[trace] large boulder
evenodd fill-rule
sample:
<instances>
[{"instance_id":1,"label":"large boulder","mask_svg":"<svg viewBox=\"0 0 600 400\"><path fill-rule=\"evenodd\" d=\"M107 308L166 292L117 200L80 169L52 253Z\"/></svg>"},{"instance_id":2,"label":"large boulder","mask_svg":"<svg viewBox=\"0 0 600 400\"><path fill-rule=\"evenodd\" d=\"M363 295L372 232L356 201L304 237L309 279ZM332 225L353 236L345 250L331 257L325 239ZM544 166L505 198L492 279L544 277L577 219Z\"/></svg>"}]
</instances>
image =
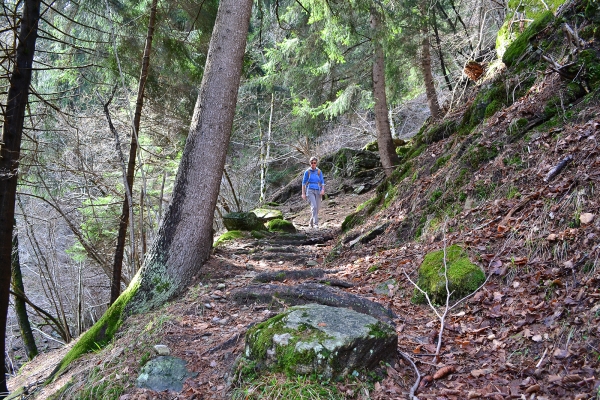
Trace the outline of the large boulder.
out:
<instances>
[{"instance_id":1,"label":"large boulder","mask_svg":"<svg viewBox=\"0 0 600 400\"><path fill-rule=\"evenodd\" d=\"M170 391L179 392L183 389L183 383L187 378L197 375L187 370L185 361L179 358L168 356L160 356L151 360L143 366L137 381L137 386L141 388L145 388L157 391L162 391L166 390Z\"/></svg>"},{"instance_id":2,"label":"large boulder","mask_svg":"<svg viewBox=\"0 0 600 400\"><path fill-rule=\"evenodd\" d=\"M259 220L256 214L252 212L233 212L227 214L223 216L223 222L225 226L228 231L245 231L262 230L266 230L264 223Z\"/></svg>"},{"instance_id":3,"label":"large boulder","mask_svg":"<svg viewBox=\"0 0 600 400\"><path fill-rule=\"evenodd\" d=\"M263 208L258 208L254 210L252 210L252 211L262 223L266 223L269 221L276 219L283 219L283 214L280 210Z\"/></svg>"},{"instance_id":4,"label":"large boulder","mask_svg":"<svg viewBox=\"0 0 600 400\"><path fill-rule=\"evenodd\" d=\"M285 312L252 327L246 334L245 359L256 364L256 368L295 374L316 374L328 378L347 376L356 370L360 371L374 368L382 361L395 355L397 346L397 334L391 326L372 317L349 309L332 307L315 304L291 307Z\"/></svg>"},{"instance_id":5,"label":"large boulder","mask_svg":"<svg viewBox=\"0 0 600 400\"><path fill-rule=\"evenodd\" d=\"M364 150L358 150L347 148L343 148L334 153L326 156L321 159L319 166L325 173L330 172L336 176L351 178L373 177L380 171L381 165L378 153Z\"/></svg>"}]
</instances>

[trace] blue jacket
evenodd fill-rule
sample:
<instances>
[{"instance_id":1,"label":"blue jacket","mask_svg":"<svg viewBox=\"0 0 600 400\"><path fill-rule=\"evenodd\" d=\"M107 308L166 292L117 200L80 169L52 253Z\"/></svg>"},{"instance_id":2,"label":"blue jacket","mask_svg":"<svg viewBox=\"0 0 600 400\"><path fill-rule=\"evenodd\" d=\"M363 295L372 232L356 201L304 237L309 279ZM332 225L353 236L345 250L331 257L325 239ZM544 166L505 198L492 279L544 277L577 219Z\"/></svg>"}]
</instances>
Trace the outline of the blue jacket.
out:
<instances>
[{"instance_id":1,"label":"blue jacket","mask_svg":"<svg viewBox=\"0 0 600 400\"><path fill-rule=\"evenodd\" d=\"M324 184L323 174L319 168L317 168L314 170L311 168L309 168L305 171L302 182L303 187L308 184L308 189L320 190Z\"/></svg>"}]
</instances>

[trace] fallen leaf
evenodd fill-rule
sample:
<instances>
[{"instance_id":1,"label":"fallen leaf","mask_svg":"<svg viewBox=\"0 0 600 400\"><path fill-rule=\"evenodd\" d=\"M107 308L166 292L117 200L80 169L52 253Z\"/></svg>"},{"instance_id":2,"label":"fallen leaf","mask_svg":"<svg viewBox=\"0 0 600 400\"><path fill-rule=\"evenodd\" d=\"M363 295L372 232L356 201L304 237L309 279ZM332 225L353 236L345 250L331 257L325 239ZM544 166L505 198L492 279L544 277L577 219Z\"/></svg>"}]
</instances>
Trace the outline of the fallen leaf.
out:
<instances>
[{"instance_id":1,"label":"fallen leaf","mask_svg":"<svg viewBox=\"0 0 600 400\"><path fill-rule=\"evenodd\" d=\"M590 213L582 213L579 218L581 223L581 224L585 225L591 223L593 220L595 216L594 214Z\"/></svg>"},{"instance_id":2,"label":"fallen leaf","mask_svg":"<svg viewBox=\"0 0 600 400\"><path fill-rule=\"evenodd\" d=\"M456 368L455 366L446 366L441 368L433 375L433 379L435 380L440 379L454 372L455 372Z\"/></svg>"},{"instance_id":3,"label":"fallen leaf","mask_svg":"<svg viewBox=\"0 0 600 400\"><path fill-rule=\"evenodd\" d=\"M569 357L570 353L568 350L559 349L555 349L557 350L553 354L555 358L559 359L563 359Z\"/></svg>"},{"instance_id":4,"label":"fallen leaf","mask_svg":"<svg viewBox=\"0 0 600 400\"><path fill-rule=\"evenodd\" d=\"M578 382L582 380L582 378L580 375L574 374L570 374L572 375L567 375L563 377L562 381L564 382L562 383L574 383Z\"/></svg>"},{"instance_id":5,"label":"fallen leaf","mask_svg":"<svg viewBox=\"0 0 600 400\"><path fill-rule=\"evenodd\" d=\"M562 381L562 377L559 375L549 375L548 378L547 377L549 383L552 383Z\"/></svg>"},{"instance_id":6,"label":"fallen leaf","mask_svg":"<svg viewBox=\"0 0 600 400\"><path fill-rule=\"evenodd\" d=\"M549 241L556 241L557 239L557 235L553 233L551 235L550 233L546 239Z\"/></svg>"},{"instance_id":7,"label":"fallen leaf","mask_svg":"<svg viewBox=\"0 0 600 400\"><path fill-rule=\"evenodd\" d=\"M532 340L535 342L541 342L543 339L542 335L538 334L532 337Z\"/></svg>"},{"instance_id":8,"label":"fallen leaf","mask_svg":"<svg viewBox=\"0 0 600 400\"><path fill-rule=\"evenodd\" d=\"M489 374L493 372L491 369L478 369L476 370L472 370L470 374L476 378L477 378L481 376Z\"/></svg>"},{"instance_id":9,"label":"fallen leaf","mask_svg":"<svg viewBox=\"0 0 600 400\"><path fill-rule=\"evenodd\" d=\"M541 389L540 385L536 384L533 385L528 387L524 392L528 394L537 392Z\"/></svg>"}]
</instances>

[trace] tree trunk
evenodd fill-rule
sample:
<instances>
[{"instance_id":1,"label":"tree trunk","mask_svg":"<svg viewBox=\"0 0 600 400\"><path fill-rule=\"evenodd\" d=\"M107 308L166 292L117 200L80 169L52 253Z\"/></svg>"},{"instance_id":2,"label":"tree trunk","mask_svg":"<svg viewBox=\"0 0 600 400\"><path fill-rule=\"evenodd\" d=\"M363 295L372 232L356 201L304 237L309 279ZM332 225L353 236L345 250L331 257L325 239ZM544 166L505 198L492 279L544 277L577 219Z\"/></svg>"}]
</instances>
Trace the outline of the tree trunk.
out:
<instances>
[{"instance_id":1,"label":"tree trunk","mask_svg":"<svg viewBox=\"0 0 600 400\"><path fill-rule=\"evenodd\" d=\"M201 86L190 130L176 178L172 199L156 238L139 273L139 286L126 308L125 313L137 312L161 305L167 300L180 293L188 286L209 256L212 248L214 214L226 158L235 110L253 0L222 0L219 5Z\"/></svg>"},{"instance_id":2,"label":"tree trunk","mask_svg":"<svg viewBox=\"0 0 600 400\"><path fill-rule=\"evenodd\" d=\"M440 62L440 66L446 83L449 91L451 92L453 88L449 77L448 71L445 64L445 61L442 49L441 41L439 33L435 9L432 9L432 19L437 48L439 54L438 54Z\"/></svg>"},{"instance_id":3,"label":"tree trunk","mask_svg":"<svg viewBox=\"0 0 600 400\"><path fill-rule=\"evenodd\" d=\"M128 315L143 312L161 305L186 289L209 256L212 248L214 214L222 177L234 117L253 0L220 0L201 85L189 133L177 174L171 202L143 265L127 288L109 308L96 324L83 335L53 371L49 379L53 379L80 355L106 345L112 338Z\"/></svg>"},{"instance_id":4,"label":"tree trunk","mask_svg":"<svg viewBox=\"0 0 600 400\"><path fill-rule=\"evenodd\" d=\"M7 103L3 108L6 112L4 121L0 151L0 352L2 360L0 372L0 398L4 398L7 391L5 368L5 350L6 322L9 298L11 275L12 243L15 203L20 151L24 120L32 74L32 66L35 48L40 10L40 0L25 0L17 44L15 64L10 78Z\"/></svg>"},{"instance_id":5,"label":"tree trunk","mask_svg":"<svg viewBox=\"0 0 600 400\"><path fill-rule=\"evenodd\" d=\"M423 5L421 9L423 19L422 36L423 34L421 50L421 67L424 79L424 82L426 90L426 95L431 115L434 121L440 118L441 113L433 78L431 66L431 59L429 39L429 33L427 28L426 11Z\"/></svg>"},{"instance_id":6,"label":"tree trunk","mask_svg":"<svg viewBox=\"0 0 600 400\"><path fill-rule=\"evenodd\" d=\"M13 227L12 258L12 288L13 292L18 294L17 296L13 296L15 313L17 317L21 335L28 359L31 360L38 354L38 351L27 312L26 302L22 299L25 297L25 293L20 264L18 240L18 235L16 229L16 220L14 229Z\"/></svg>"},{"instance_id":7,"label":"tree trunk","mask_svg":"<svg viewBox=\"0 0 600 400\"><path fill-rule=\"evenodd\" d=\"M271 94L269 121L266 134L266 140L260 127L260 114L259 117L260 141L261 150L260 151L260 191L259 202L262 206L266 199L266 185L267 187L266 179L270 154L271 138L272 132L272 122L274 110L274 91Z\"/></svg>"},{"instance_id":8,"label":"tree trunk","mask_svg":"<svg viewBox=\"0 0 600 400\"><path fill-rule=\"evenodd\" d=\"M133 220L133 204L129 204L132 197L132 193L138 144L138 138L145 86L147 79L150 60L150 55L156 18L157 0L152 0L151 9L141 71L138 88L132 135L131 139L129 157L126 175L126 185L125 190L130 194L124 198L118 233L113 266L113 271L111 283L111 288L110 305L120 296L123 257L129 219ZM131 257L134 263L136 256L133 251ZM135 250L135 242L131 245Z\"/></svg>"},{"instance_id":9,"label":"tree trunk","mask_svg":"<svg viewBox=\"0 0 600 400\"><path fill-rule=\"evenodd\" d=\"M378 39L375 39L374 46L374 57L372 70L373 88L373 95L375 103L374 109L377 135L378 149L382 165L386 176L391 176L394 166L398 164L399 158L395 152L395 148L391 134L386 95L384 55L383 48ZM376 36L380 26L379 16L374 7L371 7L371 28Z\"/></svg>"}]
</instances>

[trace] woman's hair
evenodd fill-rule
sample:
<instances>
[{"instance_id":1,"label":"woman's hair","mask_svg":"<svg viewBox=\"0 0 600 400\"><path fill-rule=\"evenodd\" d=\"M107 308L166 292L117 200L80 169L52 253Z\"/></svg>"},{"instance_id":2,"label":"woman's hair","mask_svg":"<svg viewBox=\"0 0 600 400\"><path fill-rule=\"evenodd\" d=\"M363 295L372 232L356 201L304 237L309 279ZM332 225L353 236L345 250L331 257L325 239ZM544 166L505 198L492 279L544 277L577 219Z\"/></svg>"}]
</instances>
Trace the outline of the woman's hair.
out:
<instances>
[{"instance_id":1,"label":"woman's hair","mask_svg":"<svg viewBox=\"0 0 600 400\"><path fill-rule=\"evenodd\" d=\"M313 161L318 162L318 161L317 157L314 157L314 156L310 158L309 163Z\"/></svg>"}]
</instances>

